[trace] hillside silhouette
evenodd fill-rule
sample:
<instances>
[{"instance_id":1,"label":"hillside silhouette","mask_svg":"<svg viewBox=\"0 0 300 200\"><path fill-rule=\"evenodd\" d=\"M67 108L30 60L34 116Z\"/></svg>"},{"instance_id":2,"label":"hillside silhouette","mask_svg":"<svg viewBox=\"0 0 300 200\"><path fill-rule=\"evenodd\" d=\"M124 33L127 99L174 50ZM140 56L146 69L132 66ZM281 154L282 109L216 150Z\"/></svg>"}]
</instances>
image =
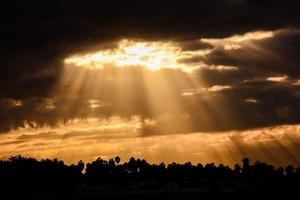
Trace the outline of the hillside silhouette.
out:
<instances>
[{"instance_id":1,"label":"hillside silhouette","mask_svg":"<svg viewBox=\"0 0 300 200\"><path fill-rule=\"evenodd\" d=\"M193 165L190 161L183 164L173 162L167 165L163 163L157 164L151 164L143 159L130 158L128 162L123 162L119 156L109 160L99 158L85 165L81 160L77 164L67 165L62 161L57 159L49 160L51 159L38 160L34 158L28 158L19 155L0 161L0 189L1 187L0 199L13 199L15 198L36 199L144 199L164 198L181 199L206 199L214 197L219 197L223 199L251 199L259 197L272 198L281 196L285 197L298 194L300 187L300 167L296 168L290 165L284 167L278 167L262 162L256 161L253 165L248 158L243 158L242 165L236 164L233 169L220 163L218 166L213 163Z\"/></svg>"}]
</instances>

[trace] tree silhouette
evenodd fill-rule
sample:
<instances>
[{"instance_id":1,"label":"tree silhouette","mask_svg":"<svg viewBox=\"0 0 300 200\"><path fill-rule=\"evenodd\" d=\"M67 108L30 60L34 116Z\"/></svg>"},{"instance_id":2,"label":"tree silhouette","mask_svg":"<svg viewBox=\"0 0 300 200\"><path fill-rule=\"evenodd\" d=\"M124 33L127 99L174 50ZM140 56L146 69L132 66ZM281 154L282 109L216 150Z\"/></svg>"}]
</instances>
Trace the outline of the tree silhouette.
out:
<instances>
[{"instance_id":1,"label":"tree silhouette","mask_svg":"<svg viewBox=\"0 0 300 200\"><path fill-rule=\"evenodd\" d=\"M118 165L119 164L121 160L122 159L118 156L115 157L115 161Z\"/></svg>"},{"instance_id":2,"label":"tree silhouette","mask_svg":"<svg viewBox=\"0 0 300 200\"><path fill-rule=\"evenodd\" d=\"M33 198L34 194L39 193L56 194L61 196L80 193L85 194L83 189L78 191L78 187L87 189L95 186L105 188L112 188L109 190L102 191L95 190L97 194L105 194L110 191L150 191L157 190L157 192L167 191L176 189L179 193L181 191L192 190L196 194L206 191L210 194L220 194L224 195L224 191L230 190L235 194L245 194L244 198L249 197L253 194L263 194L270 195L291 194L300 188L300 167L295 168L289 165L284 168L257 161L252 166L248 157L242 160L242 167L238 164L234 165L233 169L222 164L208 163L204 165L200 163L193 165L190 161L182 164L173 162L167 165L165 163L155 164L150 164L145 160L131 157L128 162L120 163L121 159L118 155L113 159L105 160L99 157L95 160L85 165L83 161L80 161L76 164L66 165L63 161L56 159L51 160L49 159L37 160L33 158L24 157L19 155L11 157L7 160L0 160L0 186L4 192L3 195Z\"/></svg>"}]
</instances>

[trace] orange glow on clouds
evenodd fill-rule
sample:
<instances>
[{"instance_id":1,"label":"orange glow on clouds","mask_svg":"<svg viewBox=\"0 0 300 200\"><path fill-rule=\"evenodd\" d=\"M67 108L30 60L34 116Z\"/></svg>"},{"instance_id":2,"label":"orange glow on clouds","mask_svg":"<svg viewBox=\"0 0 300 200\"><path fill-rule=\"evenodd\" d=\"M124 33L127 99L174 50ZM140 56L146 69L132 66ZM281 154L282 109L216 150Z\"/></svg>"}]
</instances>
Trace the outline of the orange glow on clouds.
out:
<instances>
[{"instance_id":1,"label":"orange glow on clouds","mask_svg":"<svg viewBox=\"0 0 300 200\"><path fill-rule=\"evenodd\" d=\"M298 156L300 152L300 148L297 144L300 140L300 125L287 125L255 129L243 131L232 131L213 133L207 133L203 132L199 133L165 135L144 137L138 137L141 123L145 123L149 124L156 123L149 120L141 121L140 117L133 117L129 120L125 120L117 117L106 121L100 121L96 119L90 119L85 122L78 120L64 126L53 128L33 129L29 127L1 135L1 144L0 154L2 158L6 158L12 155L20 154L40 158L52 158L57 157L64 160L69 163L76 162L81 159L85 161L90 161L95 159L100 156L104 158L109 158L119 154L124 161L133 156L147 159L151 162L182 162L191 161L195 163L200 162L205 163L209 162L222 163L232 165L245 156L249 157L254 160L261 160L278 165L296 164L300 163Z\"/></svg>"},{"instance_id":2,"label":"orange glow on clouds","mask_svg":"<svg viewBox=\"0 0 300 200\"><path fill-rule=\"evenodd\" d=\"M250 41L261 40L273 37L275 34L275 32L271 31L256 31L258 32L253 32L247 33L243 35L235 35L227 38L219 39L201 39L201 41L209 43L217 46L219 45L223 46L225 50L236 50L241 48L243 47L239 44L244 43Z\"/></svg>"},{"instance_id":3,"label":"orange glow on clouds","mask_svg":"<svg viewBox=\"0 0 300 200\"><path fill-rule=\"evenodd\" d=\"M75 55L69 57L64 60L65 64L70 65L74 65L80 67L86 67L92 69L101 69L105 67L110 65L118 67L138 66L142 66L147 68L151 70L158 70L162 68L179 68L185 71L189 71L195 67L190 65L189 66L177 62L178 60L188 58L192 56L199 55L203 55L209 52L206 50L201 50L192 52L186 51L182 51L180 47L177 43L173 42L150 42L130 40L124 39L119 42L117 48L113 49L100 50L100 51L88 53L87 54Z\"/></svg>"},{"instance_id":4,"label":"orange glow on clouds","mask_svg":"<svg viewBox=\"0 0 300 200\"><path fill-rule=\"evenodd\" d=\"M198 79L185 73L202 67L212 71L229 72L239 70L238 66L208 65L196 59L195 63L181 61L200 56L205 57L211 50L204 49L184 51L177 42L158 42L131 40L120 40L116 47L97 51L71 55L63 60L66 66L57 85L53 90L53 97L60 92L68 99L84 98L88 100L88 107L84 108L88 113L83 112L83 119L76 119L66 123L62 122L55 127L40 127L29 125L19 129L0 135L0 157L5 158L12 155L21 154L40 158L51 157L58 157L68 162L75 162L81 159L89 162L99 156L107 158L119 155L125 159L134 156L145 158L152 162L183 162L187 161L198 162L213 162L231 164L235 163L245 156L277 164L300 164L297 156L300 152L300 148L296 145L300 140L300 125L291 125L272 127L243 131L232 131L213 133L209 132L177 134L194 128L199 123L210 126L215 126L215 113L225 122L232 120L227 114L230 107L222 106L227 99L220 99L218 93L232 91L235 86L227 85L206 85L204 80ZM204 39L196 40L211 44L215 48L221 47L227 50L237 50L250 41L266 39L274 36L274 31L249 33L222 39ZM90 114L98 109L117 106L126 111L126 109L135 111L139 104L143 104L143 109L150 113L151 119L146 119L139 116L134 116L125 119L119 116L105 118L97 115L93 118L89 118ZM58 115L62 115L82 111L79 104L71 103L66 100L63 105L67 108L58 110ZM287 75L262 78L275 83L284 82L290 80ZM171 78L159 70L163 68L181 69L180 73ZM46 99L42 108L48 111L57 108L52 99ZM186 109L190 107L200 109L198 121L193 120L191 110ZM113 70L109 71L109 76L105 76L100 72L107 66L117 67L118 74ZM129 74L126 67L146 67L139 73ZM242 99L243 103L259 105L260 101L254 98ZM10 105L14 107L22 106L22 100L11 100ZM142 128L149 128L149 133L143 133ZM284 116L288 109L278 113ZM143 86L141 91L136 90L137 86ZM299 80L290 84L300 85ZM110 99L114 100L116 104L110 103ZM196 98L202 96L201 102ZM158 128L152 129L156 124Z\"/></svg>"}]
</instances>

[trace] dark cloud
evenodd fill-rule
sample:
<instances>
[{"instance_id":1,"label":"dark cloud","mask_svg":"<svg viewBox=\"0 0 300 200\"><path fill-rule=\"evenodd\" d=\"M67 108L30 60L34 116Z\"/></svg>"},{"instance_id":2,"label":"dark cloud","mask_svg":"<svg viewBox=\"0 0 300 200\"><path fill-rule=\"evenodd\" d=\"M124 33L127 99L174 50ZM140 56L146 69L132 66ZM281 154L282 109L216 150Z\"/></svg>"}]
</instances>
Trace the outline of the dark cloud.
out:
<instances>
[{"instance_id":1,"label":"dark cloud","mask_svg":"<svg viewBox=\"0 0 300 200\"><path fill-rule=\"evenodd\" d=\"M231 65L238 66L242 73L248 72L252 72L256 76L260 74L261 76L281 74L286 74L295 77L299 76L300 71L298 67L299 63L299 57L296 52L300 49L300 32L293 30L288 30L277 33L274 37L262 40L256 41L252 41L250 45L248 44L242 44L240 49L234 50L229 51L222 48L217 48L203 59L202 60L208 64ZM197 58L193 58L196 59L201 60L201 57Z\"/></svg>"},{"instance_id":2,"label":"dark cloud","mask_svg":"<svg viewBox=\"0 0 300 200\"><path fill-rule=\"evenodd\" d=\"M239 0L235 1L229 0L214 1L209 0L201 1L192 0L183 2L179 1L144 1L138 0L124 1L120 0L106 1L42 1L34 1L10 0L1 2L0 10L1 16L1 31L0 35L1 41L0 55L1 65L1 95L6 97L13 96L30 96L27 91L31 90L32 94L40 95L51 86L60 70L61 60L68 55L78 51L89 49L93 46L121 38L129 37L159 40L164 39L170 39L174 40L183 39L222 37L258 30L266 30L299 26L299 2L291 0L287 2L282 0L273 1ZM47 79L40 80L40 77L34 76L46 70L51 71ZM22 92L12 92L8 87L12 88ZM38 89L32 87L32 85L40 85Z\"/></svg>"},{"instance_id":3,"label":"dark cloud","mask_svg":"<svg viewBox=\"0 0 300 200\"><path fill-rule=\"evenodd\" d=\"M187 41L181 42L181 47L183 51L194 51L206 49L212 49L213 47L213 46L207 43L197 40L189 40L191 41Z\"/></svg>"},{"instance_id":4,"label":"dark cloud","mask_svg":"<svg viewBox=\"0 0 300 200\"><path fill-rule=\"evenodd\" d=\"M168 1L117 0L107 1L39 1L5 0L0 2L0 19L1 25L0 38L0 131L6 131L28 124L33 127L52 126L77 118L121 116L126 117L138 115L158 121L156 127L145 125L142 131L146 134L158 133L223 130L254 127L280 123L298 123L300 118L297 105L299 101L299 87L291 83L300 77L298 52L300 48L299 28L300 22L300 2L295 0L285 1L240 0ZM140 69L103 69L96 72L85 70L85 88L77 89L74 97L65 98L64 94L75 86L71 83L64 83L56 88L63 73L63 59L71 54L103 48L114 48L117 40L121 38L132 38L150 40L165 40L178 42L184 51L194 51L206 49L212 50L208 55L195 57L181 62L204 63L212 67L200 68L189 74L177 70L165 69L158 72L144 71ZM223 38L254 31L281 30L286 27L286 31L277 32L274 37L255 41L251 41L251 45L241 44L241 48L229 51L200 40L202 38ZM215 85L231 85L231 90L212 92L206 91L200 95L182 96L183 92L191 89L198 90L193 83L194 79L203 82L202 87L211 87ZM284 83L276 83L265 80L268 76L288 75L289 81ZM106 103L96 108L91 107L90 98ZM95 84L90 81L97 72L97 94L90 93L91 89L95 89ZM215 67L220 66L235 66L238 70L219 70ZM153 101L160 106L153 112L149 107ZM184 122L187 126L179 127L171 124L178 121ZM250 104L244 101L248 98L257 99L257 103ZM181 110L173 111L177 104L181 105ZM148 91L155 91L151 93L153 99L149 100ZM160 119L167 113L174 116ZM169 95L170 84L173 92ZM167 80L162 84L162 76ZM155 83L149 86L147 82ZM115 75L122 74L122 78ZM123 95L118 94L122 90ZM55 88L57 93L53 94Z\"/></svg>"}]
</instances>

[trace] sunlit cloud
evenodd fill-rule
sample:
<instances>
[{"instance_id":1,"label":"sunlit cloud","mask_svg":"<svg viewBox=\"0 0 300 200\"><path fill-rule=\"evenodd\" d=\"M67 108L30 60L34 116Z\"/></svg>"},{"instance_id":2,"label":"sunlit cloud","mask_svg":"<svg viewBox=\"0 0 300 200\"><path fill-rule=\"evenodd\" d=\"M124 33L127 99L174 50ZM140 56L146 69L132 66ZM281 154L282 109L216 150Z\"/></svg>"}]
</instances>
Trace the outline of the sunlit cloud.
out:
<instances>
[{"instance_id":1,"label":"sunlit cloud","mask_svg":"<svg viewBox=\"0 0 300 200\"><path fill-rule=\"evenodd\" d=\"M260 31L256 32L253 32L247 33L243 35L235 35L228 38L226 38L230 41L237 42L242 42L248 40L260 40L270 38L274 36L274 32L272 31Z\"/></svg>"},{"instance_id":2,"label":"sunlit cloud","mask_svg":"<svg viewBox=\"0 0 300 200\"><path fill-rule=\"evenodd\" d=\"M7 98L5 99L1 99L1 100L0 104L4 104L8 107L21 107L23 104L22 100L14 99L9 98L9 99Z\"/></svg>"},{"instance_id":3,"label":"sunlit cloud","mask_svg":"<svg viewBox=\"0 0 300 200\"><path fill-rule=\"evenodd\" d=\"M226 66L222 65L214 66L216 65L211 65L207 67L208 69L216 71L237 71L239 68L235 66Z\"/></svg>"},{"instance_id":4,"label":"sunlit cloud","mask_svg":"<svg viewBox=\"0 0 300 200\"><path fill-rule=\"evenodd\" d=\"M225 50L236 50L241 48L240 42L241 43L249 41L261 40L273 37L275 34L275 32L271 31L258 31L256 32L245 33L244 35L237 35L231 36L227 38L219 39L201 39L201 41L211 44L216 45L224 45Z\"/></svg>"},{"instance_id":5,"label":"sunlit cloud","mask_svg":"<svg viewBox=\"0 0 300 200\"><path fill-rule=\"evenodd\" d=\"M292 85L300 86L300 80L297 80L293 82Z\"/></svg>"},{"instance_id":6,"label":"sunlit cloud","mask_svg":"<svg viewBox=\"0 0 300 200\"><path fill-rule=\"evenodd\" d=\"M225 44L224 47L225 50L237 50L241 48L242 48L242 46L237 44Z\"/></svg>"},{"instance_id":7,"label":"sunlit cloud","mask_svg":"<svg viewBox=\"0 0 300 200\"><path fill-rule=\"evenodd\" d=\"M255 104L260 102L256 99L252 98L248 98L244 100L246 101L244 102L249 103L254 103Z\"/></svg>"},{"instance_id":8,"label":"sunlit cloud","mask_svg":"<svg viewBox=\"0 0 300 200\"><path fill-rule=\"evenodd\" d=\"M267 82L275 84L278 83L283 83L287 84L294 85L296 86L298 82L296 81L298 80L294 80L287 75L279 75L275 76L259 77L252 79L247 79L242 81L246 83L257 82Z\"/></svg>"},{"instance_id":9,"label":"sunlit cloud","mask_svg":"<svg viewBox=\"0 0 300 200\"><path fill-rule=\"evenodd\" d=\"M230 89L233 88L229 85L216 85L208 88L204 88L201 90L206 90L210 92L216 92Z\"/></svg>"},{"instance_id":10,"label":"sunlit cloud","mask_svg":"<svg viewBox=\"0 0 300 200\"><path fill-rule=\"evenodd\" d=\"M178 60L188 58L197 55L204 55L210 52L209 50L187 51L183 51L178 43L172 42L162 42L156 41L154 42L129 40L125 39L119 42L117 48L101 50L100 51L77 55L73 55L65 59L64 62L67 66L68 65L72 64L79 67L84 67L92 69L102 69L106 66L126 67L131 66L140 66L145 67L151 70L158 70L162 68L172 68L174 69L179 68L185 71L190 71L197 66L190 65L188 66L177 62Z\"/></svg>"},{"instance_id":11,"label":"sunlit cloud","mask_svg":"<svg viewBox=\"0 0 300 200\"><path fill-rule=\"evenodd\" d=\"M215 86L201 88L195 89L189 89L189 90L182 93L183 96L191 96L205 93L206 92L218 92L226 90L228 90L232 89L232 86L228 85L213 85Z\"/></svg>"},{"instance_id":12,"label":"sunlit cloud","mask_svg":"<svg viewBox=\"0 0 300 200\"><path fill-rule=\"evenodd\" d=\"M267 81L276 82L283 82L287 80L288 80L288 76L286 75L282 75L284 76L278 76L270 77L266 78Z\"/></svg>"},{"instance_id":13,"label":"sunlit cloud","mask_svg":"<svg viewBox=\"0 0 300 200\"><path fill-rule=\"evenodd\" d=\"M64 160L68 163L76 162L81 159L85 161L90 161L95 159L100 156L104 158L108 158L120 155L124 161L133 156L147 159L151 162L181 162L192 161L194 164L200 162L205 163L210 162L223 163L231 165L240 161L242 157L246 156L254 160L261 160L278 165L299 164L298 154L300 153L300 149L297 144L300 140L300 129L299 125L290 125L278 126L254 129L243 131L233 131L210 133L202 132L198 133L155 136L143 137L136 137L136 130L141 122L139 118L134 117L128 121L117 118L104 122L100 122L95 119L90 119L86 124L78 121L68 126L54 129L32 129L28 128L0 135L2 148L0 150L1 158L6 158L13 154L19 154L41 158L52 158L57 157ZM152 123L149 119L147 123Z\"/></svg>"},{"instance_id":14,"label":"sunlit cloud","mask_svg":"<svg viewBox=\"0 0 300 200\"><path fill-rule=\"evenodd\" d=\"M113 106L111 105L113 104L102 101L94 99L89 99L88 101L90 104L90 108L94 109L92 108L98 108L104 106Z\"/></svg>"}]
</instances>

